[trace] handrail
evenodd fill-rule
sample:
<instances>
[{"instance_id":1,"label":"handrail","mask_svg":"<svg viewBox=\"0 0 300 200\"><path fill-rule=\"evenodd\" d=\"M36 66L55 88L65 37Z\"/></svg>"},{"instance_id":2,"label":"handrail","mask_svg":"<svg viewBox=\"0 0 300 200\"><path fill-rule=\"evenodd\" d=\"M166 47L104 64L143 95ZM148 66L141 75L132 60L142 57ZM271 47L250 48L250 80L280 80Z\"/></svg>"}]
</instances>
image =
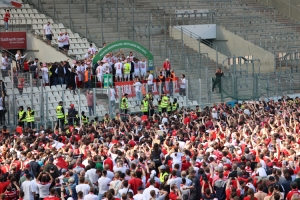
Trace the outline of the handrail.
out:
<instances>
[{"instance_id":1,"label":"handrail","mask_svg":"<svg viewBox=\"0 0 300 200\"><path fill-rule=\"evenodd\" d=\"M203 39L198 35L192 32L181 26L174 26L174 28L180 31L182 31L187 35L188 35L192 38L198 40L200 40L200 42L206 45L220 53L229 57L231 56L231 53L218 46L207 40Z\"/></svg>"}]
</instances>

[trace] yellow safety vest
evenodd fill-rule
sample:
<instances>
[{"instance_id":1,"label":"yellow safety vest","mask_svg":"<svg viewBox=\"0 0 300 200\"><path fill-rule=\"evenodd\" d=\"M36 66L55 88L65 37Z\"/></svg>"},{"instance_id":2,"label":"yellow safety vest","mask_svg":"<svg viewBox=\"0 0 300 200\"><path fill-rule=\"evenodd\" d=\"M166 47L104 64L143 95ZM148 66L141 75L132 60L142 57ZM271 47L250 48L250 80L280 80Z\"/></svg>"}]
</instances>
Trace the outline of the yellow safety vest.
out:
<instances>
[{"instance_id":1,"label":"yellow safety vest","mask_svg":"<svg viewBox=\"0 0 300 200\"><path fill-rule=\"evenodd\" d=\"M169 100L167 96L163 96L162 100L161 101L161 107L163 108L167 108L168 104L168 100Z\"/></svg>"},{"instance_id":2,"label":"yellow safety vest","mask_svg":"<svg viewBox=\"0 0 300 200\"><path fill-rule=\"evenodd\" d=\"M144 112L148 112L148 101L143 100L142 103L143 103L141 111Z\"/></svg>"},{"instance_id":3,"label":"yellow safety vest","mask_svg":"<svg viewBox=\"0 0 300 200\"><path fill-rule=\"evenodd\" d=\"M48 72L49 70L49 76L52 76L52 74L51 70L52 66L50 66Z\"/></svg>"},{"instance_id":4,"label":"yellow safety vest","mask_svg":"<svg viewBox=\"0 0 300 200\"><path fill-rule=\"evenodd\" d=\"M64 113L63 115L62 108L64 107L60 106L57 106L56 110L57 118L60 119L64 118Z\"/></svg>"},{"instance_id":5,"label":"yellow safety vest","mask_svg":"<svg viewBox=\"0 0 300 200\"><path fill-rule=\"evenodd\" d=\"M129 63L126 63L124 66L124 74L130 74L131 66Z\"/></svg>"},{"instance_id":6,"label":"yellow safety vest","mask_svg":"<svg viewBox=\"0 0 300 200\"><path fill-rule=\"evenodd\" d=\"M127 98L123 97L121 101L121 109L123 109L123 110L128 108L128 102ZM125 98L125 102L123 102L124 100Z\"/></svg>"},{"instance_id":7,"label":"yellow safety vest","mask_svg":"<svg viewBox=\"0 0 300 200\"><path fill-rule=\"evenodd\" d=\"M172 111L178 110L177 109L177 103L173 103L172 107Z\"/></svg>"},{"instance_id":8,"label":"yellow safety vest","mask_svg":"<svg viewBox=\"0 0 300 200\"><path fill-rule=\"evenodd\" d=\"M160 173L160 181L162 184L165 180L165 176L168 176L168 173L166 171L165 173L161 174L163 173Z\"/></svg>"},{"instance_id":9,"label":"yellow safety vest","mask_svg":"<svg viewBox=\"0 0 300 200\"><path fill-rule=\"evenodd\" d=\"M88 124L88 118L83 116L80 118L82 118L82 122L86 124L87 122Z\"/></svg>"},{"instance_id":10,"label":"yellow safety vest","mask_svg":"<svg viewBox=\"0 0 300 200\"><path fill-rule=\"evenodd\" d=\"M22 118L25 111L23 110L18 112L19 119L20 119ZM26 115L25 118L22 120L21 121L21 122L25 122L26 120Z\"/></svg>"},{"instance_id":11,"label":"yellow safety vest","mask_svg":"<svg viewBox=\"0 0 300 200\"><path fill-rule=\"evenodd\" d=\"M147 94L146 97L148 100L151 99L152 99L152 95L151 94Z\"/></svg>"},{"instance_id":12,"label":"yellow safety vest","mask_svg":"<svg viewBox=\"0 0 300 200\"><path fill-rule=\"evenodd\" d=\"M34 111L27 111L26 114L26 121L29 122L34 122Z\"/></svg>"},{"instance_id":13,"label":"yellow safety vest","mask_svg":"<svg viewBox=\"0 0 300 200\"><path fill-rule=\"evenodd\" d=\"M172 104L170 102L167 107L167 112L171 112L172 110Z\"/></svg>"}]
</instances>

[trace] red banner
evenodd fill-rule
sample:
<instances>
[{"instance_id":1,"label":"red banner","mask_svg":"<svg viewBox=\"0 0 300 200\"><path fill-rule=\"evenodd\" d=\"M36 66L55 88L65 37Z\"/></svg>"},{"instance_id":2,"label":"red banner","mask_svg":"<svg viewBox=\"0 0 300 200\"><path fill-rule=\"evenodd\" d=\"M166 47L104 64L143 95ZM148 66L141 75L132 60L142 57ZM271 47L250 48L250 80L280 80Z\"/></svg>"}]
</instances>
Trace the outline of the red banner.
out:
<instances>
[{"instance_id":1,"label":"red banner","mask_svg":"<svg viewBox=\"0 0 300 200\"><path fill-rule=\"evenodd\" d=\"M133 81L129 81L127 82L115 82L117 97L118 95L118 86L121 86L122 91L122 95L124 95L126 92L128 95L128 97L134 97L136 96L135 91L135 86L133 86L134 82ZM156 81L158 80L154 80L154 83L152 89L153 92L151 93L154 95L159 95L159 82ZM173 93L178 93L179 91L179 85L178 78L177 76L173 82ZM169 94L169 79L166 79L166 80L163 91L167 94ZM142 93L143 93L143 90L146 91L147 84L145 83L143 83Z\"/></svg>"},{"instance_id":2,"label":"red banner","mask_svg":"<svg viewBox=\"0 0 300 200\"><path fill-rule=\"evenodd\" d=\"M26 33L27 32L1 32L0 35L0 46L5 49L25 49L27 48Z\"/></svg>"}]
</instances>

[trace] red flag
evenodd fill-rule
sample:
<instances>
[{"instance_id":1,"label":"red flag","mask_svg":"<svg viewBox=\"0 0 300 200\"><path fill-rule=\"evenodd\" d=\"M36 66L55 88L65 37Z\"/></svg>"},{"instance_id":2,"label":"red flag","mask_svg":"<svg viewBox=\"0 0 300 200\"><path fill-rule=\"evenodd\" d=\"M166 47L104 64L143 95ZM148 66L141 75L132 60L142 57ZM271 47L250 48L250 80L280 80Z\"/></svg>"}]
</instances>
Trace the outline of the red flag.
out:
<instances>
[{"instance_id":1,"label":"red flag","mask_svg":"<svg viewBox=\"0 0 300 200\"><path fill-rule=\"evenodd\" d=\"M21 8L22 6L23 5L19 3L14 1L11 1L12 6L16 7L17 8Z\"/></svg>"}]
</instances>

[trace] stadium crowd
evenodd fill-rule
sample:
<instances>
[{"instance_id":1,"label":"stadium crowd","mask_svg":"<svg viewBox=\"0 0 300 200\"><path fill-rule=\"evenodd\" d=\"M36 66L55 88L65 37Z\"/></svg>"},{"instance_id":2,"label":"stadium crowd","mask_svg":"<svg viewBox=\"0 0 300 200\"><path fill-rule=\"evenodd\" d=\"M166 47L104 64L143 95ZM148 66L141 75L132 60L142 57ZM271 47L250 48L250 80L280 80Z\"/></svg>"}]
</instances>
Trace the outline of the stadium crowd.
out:
<instances>
[{"instance_id":1,"label":"stadium crowd","mask_svg":"<svg viewBox=\"0 0 300 200\"><path fill-rule=\"evenodd\" d=\"M125 118L117 114L115 118L111 120L107 114L102 121L95 119L86 122L78 123L69 122L53 130L42 127L35 129L18 127L17 132L10 132L3 126L0 143L1 172L0 179L0 198L6 200L20 199L31 200L41 199L48 200L64 199L93 200L99 199L116 200L147 200L151 199L194 200L204 199L235 200L300 199L300 160L299 145L300 141L299 132L300 128L299 119L299 99L285 97L276 102L272 101L244 102L240 104L236 103L233 108L223 103L207 107L202 110L197 106L195 110L188 108L176 108L170 112L155 113L147 119L133 114Z\"/></svg>"}]
</instances>

